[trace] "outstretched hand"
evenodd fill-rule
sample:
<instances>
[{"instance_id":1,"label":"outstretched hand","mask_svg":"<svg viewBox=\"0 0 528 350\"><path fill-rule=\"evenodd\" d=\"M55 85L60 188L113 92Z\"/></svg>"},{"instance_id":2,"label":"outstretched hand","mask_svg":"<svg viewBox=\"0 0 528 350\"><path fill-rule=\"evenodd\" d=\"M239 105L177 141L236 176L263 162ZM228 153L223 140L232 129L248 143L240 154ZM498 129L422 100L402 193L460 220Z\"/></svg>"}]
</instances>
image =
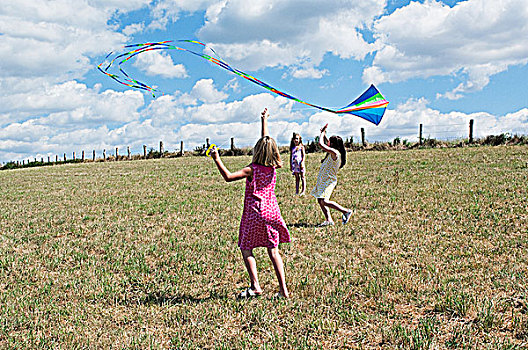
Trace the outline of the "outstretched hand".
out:
<instances>
[{"instance_id":1,"label":"outstretched hand","mask_svg":"<svg viewBox=\"0 0 528 350\"><path fill-rule=\"evenodd\" d=\"M328 126L328 123L324 125L320 130L321 133L325 132Z\"/></svg>"},{"instance_id":2,"label":"outstretched hand","mask_svg":"<svg viewBox=\"0 0 528 350\"><path fill-rule=\"evenodd\" d=\"M269 113L266 107L261 113L261 118L264 119L268 118L269 117Z\"/></svg>"},{"instance_id":3,"label":"outstretched hand","mask_svg":"<svg viewBox=\"0 0 528 350\"><path fill-rule=\"evenodd\" d=\"M208 150L209 154L208 154L213 160L217 160L219 157L218 151L216 146L215 145L211 145L210 149Z\"/></svg>"}]
</instances>

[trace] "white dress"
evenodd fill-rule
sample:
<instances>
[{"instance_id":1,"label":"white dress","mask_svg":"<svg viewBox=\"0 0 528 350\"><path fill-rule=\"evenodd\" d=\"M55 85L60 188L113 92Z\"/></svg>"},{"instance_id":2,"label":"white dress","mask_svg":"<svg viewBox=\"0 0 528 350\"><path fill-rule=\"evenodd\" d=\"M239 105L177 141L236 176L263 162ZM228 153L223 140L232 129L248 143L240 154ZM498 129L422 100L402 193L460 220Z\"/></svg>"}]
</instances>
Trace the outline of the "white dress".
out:
<instances>
[{"instance_id":1,"label":"white dress","mask_svg":"<svg viewBox=\"0 0 528 350\"><path fill-rule=\"evenodd\" d=\"M338 152L336 160L333 160L331 155L329 153L321 165L317 179L316 185L310 194L316 198L323 198L327 200L329 199L334 189L337 184L337 173L340 167L341 161L341 156Z\"/></svg>"}]
</instances>

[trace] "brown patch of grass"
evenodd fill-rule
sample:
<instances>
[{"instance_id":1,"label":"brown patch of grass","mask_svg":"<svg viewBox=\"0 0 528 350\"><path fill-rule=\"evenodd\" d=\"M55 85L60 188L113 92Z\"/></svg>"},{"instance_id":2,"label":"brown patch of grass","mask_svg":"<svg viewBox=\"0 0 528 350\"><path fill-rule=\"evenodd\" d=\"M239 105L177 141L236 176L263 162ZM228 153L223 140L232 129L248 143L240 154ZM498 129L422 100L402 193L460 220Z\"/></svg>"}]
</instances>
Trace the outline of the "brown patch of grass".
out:
<instances>
[{"instance_id":1,"label":"brown patch of grass","mask_svg":"<svg viewBox=\"0 0 528 350\"><path fill-rule=\"evenodd\" d=\"M324 219L313 197L294 197L294 179L287 169L280 169L276 192L281 210L295 241L281 247L292 299L285 301L270 300L278 286L265 250L255 250L265 298L240 302L235 299L235 294L249 282L236 243L243 200L244 182L224 184L213 163L207 158L188 157L129 162L101 162L44 167L0 172L0 348L60 347L65 348L265 348L431 348L522 348L527 342L526 296L528 231L526 146L415 150L406 152L349 152L347 165L341 171L333 199L355 211L349 224L320 229L314 226ZM308 154L307 192L313 187L322 154ZM249 156L223 158L228 168L235 171L251 161Z\"/></svg>"}]
</instances>

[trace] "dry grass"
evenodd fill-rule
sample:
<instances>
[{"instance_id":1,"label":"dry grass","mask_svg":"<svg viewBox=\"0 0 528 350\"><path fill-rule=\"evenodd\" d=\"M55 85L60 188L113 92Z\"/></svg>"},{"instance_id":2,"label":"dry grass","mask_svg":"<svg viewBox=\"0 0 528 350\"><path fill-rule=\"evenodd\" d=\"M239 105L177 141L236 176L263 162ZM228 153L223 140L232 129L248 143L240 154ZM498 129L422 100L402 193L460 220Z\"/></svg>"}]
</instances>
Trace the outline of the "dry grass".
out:
<instances>
[{"instance_id":1,"label":"dry grass","mask_svg":"<svg viewBox=\"0 0 528 350\"><path fill-rule=\"evenodd\" d=\"M236 244L242 206L244 182L224 184L213 163L205 158L181 158L141 161L74 164L0 172L0 348L181 348L185 349L302 348L495 348L514 349L528 346L528 302L526 298L528 274L528 148L520 146L349 153L347 166L341 170L333 199L355 210L349 225L322 229L313 227L323 219L313 197L294 197L294 180L285 168L280 170L276 192L283 215L296 241L282 248L292 300L272 301L277 284L265 250L256 250L265 298L240 302L234 295L249 283ZM321 154L308 155L308 188L313 187ZM250 157L224 157L226 165L233 171L249 163Z\"/></svg>"}]
</instances>

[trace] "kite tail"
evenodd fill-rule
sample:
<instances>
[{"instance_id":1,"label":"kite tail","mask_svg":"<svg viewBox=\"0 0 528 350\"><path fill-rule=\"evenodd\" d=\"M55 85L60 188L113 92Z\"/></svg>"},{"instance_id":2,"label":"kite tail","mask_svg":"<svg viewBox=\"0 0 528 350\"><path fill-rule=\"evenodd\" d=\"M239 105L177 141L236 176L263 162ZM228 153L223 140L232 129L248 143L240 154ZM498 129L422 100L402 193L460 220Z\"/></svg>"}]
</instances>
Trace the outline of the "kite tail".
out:
<instances>
[{"instance_id":1,"label":"kite tail","mask_svg":"<svg viewBox=\"0 0 528 350\"><path fill-rule=\"evenodd\" d=\"M145 90L151 92L154 98L157 90L150 86L131 77L121 66L134 57L138 55L149 51L164 50L177 50L189 53L206 60L219 67L262 87L275 94L302 104L324 111L336 114L348 114L357 116L377 125L381 122L386 109L389 102L384 98L373 84L362 94L351 103L341 109L335 110L303 101L264 82L242 71L232 67L226 62L220 58L216 52L205 44L198 41L187 39L173 41L170 40L158 42L151 42L125 45L124 48L133 50L116 55L110 62L104 70L101 67L103 62L97 66L98 70L119 83L129 87ZM195 44L210 50L217 57L214 57L186 48L173 45L175 42ZM108 71L114 64L119 59L118 68L120 75L109 73ZM105 62L114 53L110 52L105 58Z\"/></svg>"}]
</instances>

